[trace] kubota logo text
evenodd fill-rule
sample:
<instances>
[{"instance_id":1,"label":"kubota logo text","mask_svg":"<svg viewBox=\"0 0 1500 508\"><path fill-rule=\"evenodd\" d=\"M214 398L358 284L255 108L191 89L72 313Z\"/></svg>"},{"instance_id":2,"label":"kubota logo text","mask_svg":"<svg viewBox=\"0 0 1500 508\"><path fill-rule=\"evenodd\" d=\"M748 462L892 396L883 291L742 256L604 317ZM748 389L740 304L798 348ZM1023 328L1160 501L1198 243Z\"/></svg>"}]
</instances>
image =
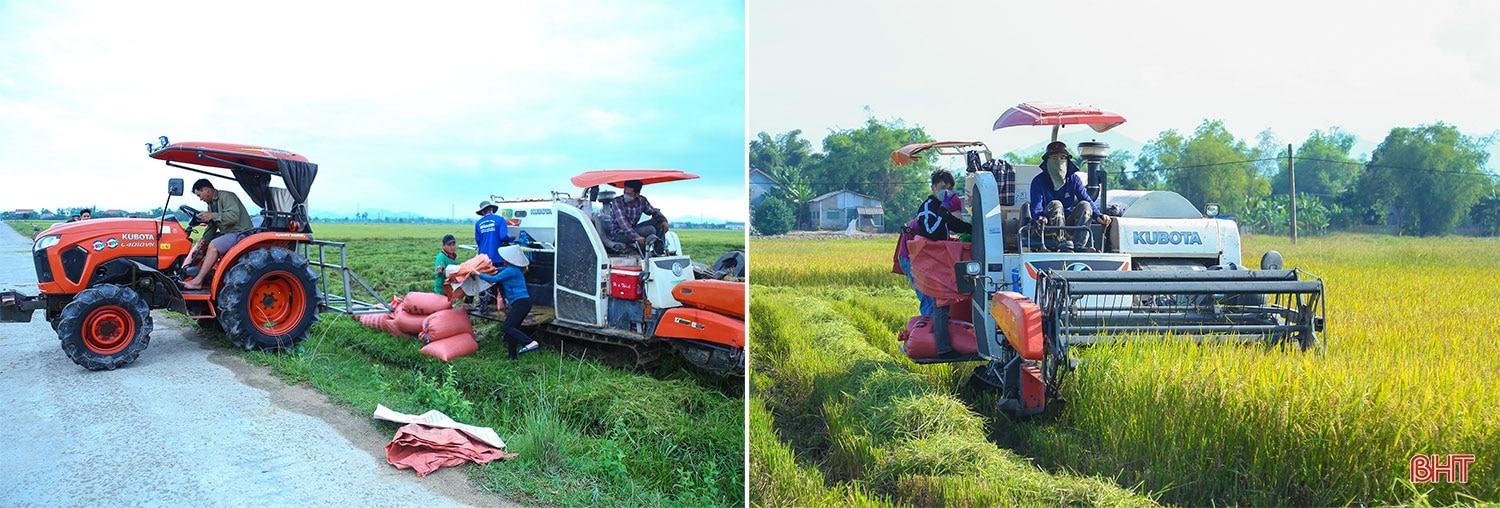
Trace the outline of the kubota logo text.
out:
<instances>
[{"instance_id":1,"label":"kubota logo text","mask_svg":"<svg viewBox=\"0 0 1500 508\"><path fill-rule=\"evenodd\" d=\"M1202 241L1199 233L1190 231L1186 232L1169 231L1138 231L1133 233L1133 243L1137 245L1161 245L1165 244L1178 245L1201 245Z\"/></svg>"}]
</instances>

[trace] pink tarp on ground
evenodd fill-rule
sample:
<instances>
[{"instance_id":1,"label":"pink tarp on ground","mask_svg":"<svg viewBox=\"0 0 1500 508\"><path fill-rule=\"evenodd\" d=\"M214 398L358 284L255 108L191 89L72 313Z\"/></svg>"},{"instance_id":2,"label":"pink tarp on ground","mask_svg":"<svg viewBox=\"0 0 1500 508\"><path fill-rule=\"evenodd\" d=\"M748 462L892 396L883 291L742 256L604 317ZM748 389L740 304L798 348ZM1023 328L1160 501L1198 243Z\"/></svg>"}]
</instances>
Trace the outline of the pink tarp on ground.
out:
<instances>
[{"instance_id":1,"label":"pink tarp on ground","mask_svg":"<svg viewBox=\"0 0 1500 508\"><path fill-rule=\"evenodd\" d=\"M954 266L956 262L971 260L971 244L967 242L947 241L932 241L918 236L907 243L916 289L934 298L939 306L950 305L970 297L958 291L954 275Z\"/></svg>"},{"instance_id":2,"label":"pink tarp on ground","mask_svg":"<svg viewBox=\"0 0 1500 508\"><path fill-rule=\"evenodd\" d=\"M413 469L420 478L442 467L455 466L470 461L482 464L495 460L508 460L518 455L506 452L504 442L489 427L479 427L458 423L439 411L433 410L421 415L410 415L392 411L379 404L373 416L378 419L408 424L399 429L394 439L386 446L388 462L400 469Z\"/></svg>"}]
</instances>

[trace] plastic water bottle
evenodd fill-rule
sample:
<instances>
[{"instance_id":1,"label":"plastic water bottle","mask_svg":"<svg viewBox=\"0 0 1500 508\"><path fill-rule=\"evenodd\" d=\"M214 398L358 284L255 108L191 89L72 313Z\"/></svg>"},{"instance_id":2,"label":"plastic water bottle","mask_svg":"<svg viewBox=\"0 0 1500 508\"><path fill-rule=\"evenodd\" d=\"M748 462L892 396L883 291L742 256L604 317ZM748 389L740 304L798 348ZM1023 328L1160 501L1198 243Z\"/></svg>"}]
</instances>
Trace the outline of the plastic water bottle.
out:
<instances>
[{"instance_id":1,"label":"plastic water bottle","mask_svg":"<svg viewBox=\"0 0 1500 508\"><path fill-rule=\"evenodd\" d=\"M1014 291L1018 293L1021 292L1020 272L1018 268L1013 268L1011 272L1011 280Z\"/></svg>"}]
</instances>

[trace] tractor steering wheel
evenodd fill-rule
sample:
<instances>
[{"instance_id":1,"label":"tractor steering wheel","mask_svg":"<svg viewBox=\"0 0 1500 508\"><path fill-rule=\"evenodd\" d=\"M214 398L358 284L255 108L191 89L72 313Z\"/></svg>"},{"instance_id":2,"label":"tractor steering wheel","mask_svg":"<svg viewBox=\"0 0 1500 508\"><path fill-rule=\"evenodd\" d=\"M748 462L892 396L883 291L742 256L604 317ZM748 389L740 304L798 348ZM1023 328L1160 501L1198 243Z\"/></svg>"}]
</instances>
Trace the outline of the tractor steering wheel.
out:
<instances>
[{"instance_id":1,"label":"tractor steering wheel","mask_svg":"<svg viewBox=\"0 0 1500 508\"><path fill-rule=\"evenodd\" d=\"M188 228L195 228L201 225L206 225L207 221L201 220L197 215L201 212L185 204L179 206L178 210L188 215Z\"/></svg>"}]
</instances>

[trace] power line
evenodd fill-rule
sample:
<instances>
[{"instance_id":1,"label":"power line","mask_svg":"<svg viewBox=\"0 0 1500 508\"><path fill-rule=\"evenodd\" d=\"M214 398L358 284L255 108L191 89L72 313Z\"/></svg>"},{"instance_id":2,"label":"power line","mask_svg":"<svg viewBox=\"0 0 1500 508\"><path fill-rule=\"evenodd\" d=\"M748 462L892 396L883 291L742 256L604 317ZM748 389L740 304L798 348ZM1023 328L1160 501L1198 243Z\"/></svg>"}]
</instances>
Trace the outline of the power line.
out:
<instances>
[{"instance_id":1,"label":"power line","mask_svg":"<svg viewBox=\"0 0 1500 508\"><path fill-rule=\"evenodd\" d=\"M1481 172L1477 173L1460 171L1421 168L1365 163L1354 161L1346 161L1297 157L1292 157L1295 161L1318 162L1359 166L1372 169L1391 169L1418 172L1484 176L1494 178L1498 175ZM1195 169L1218 166L1260 162L1285 160L1287 157L1269 157L1271 158L1252 159L1208 164L1180 166L1148 169L1138 169L1129 173L1146 173L1175 170Z\"/></svg>"},{"instance_id":2,"label":"power line","mask_svg":"<svg viewBox=\"0 0 1500 508\"><path fill-rule=\"evenodd\" d=\"M1173 170L1194 169L1230 165L1244 164L1284 159L1280 157L1267 158L1244 160L1205 164L1159 168L1147 169L1137 169L1133 173L1144 173Z\"/></svg>"},{"instance_id":3,"label":"power line","mask_svg":"<svg viewBox=\"0 0 1500 508\"><path fill-rule=\"evenodd\" d=\"M1355 161L1347 161L1294 157L1295 160L1360 166L1372 169L1394 169L1408 171L1435 173L1453 174L1487 176L1493 178L1498 175L1482 172L1477 173L1460 171L1405 167L1380 164L1363 163Z\"/></svg>"}]
</instances>

